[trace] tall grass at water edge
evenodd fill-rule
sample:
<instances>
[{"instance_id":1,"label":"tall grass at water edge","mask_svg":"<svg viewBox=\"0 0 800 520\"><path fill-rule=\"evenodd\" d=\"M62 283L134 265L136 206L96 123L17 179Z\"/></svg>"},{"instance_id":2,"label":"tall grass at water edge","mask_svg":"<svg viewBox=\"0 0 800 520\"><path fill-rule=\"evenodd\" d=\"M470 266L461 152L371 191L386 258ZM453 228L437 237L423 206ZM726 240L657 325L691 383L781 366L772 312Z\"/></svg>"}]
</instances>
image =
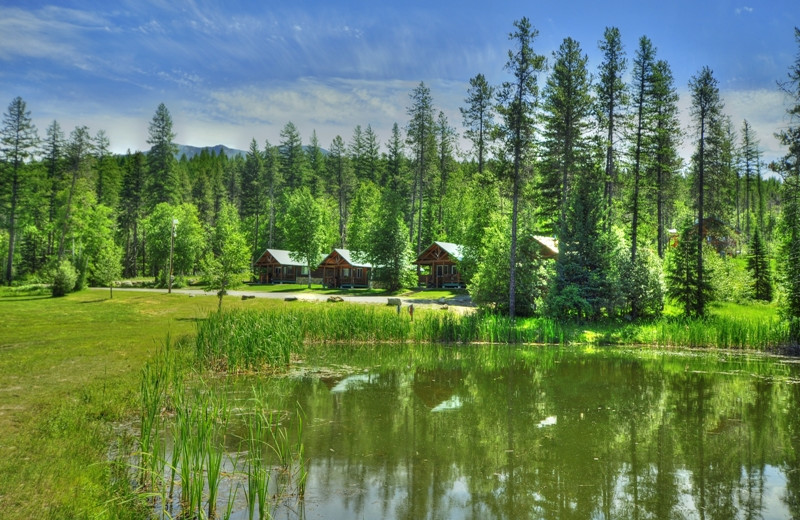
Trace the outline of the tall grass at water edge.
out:
<instances>
[{"instance_id":1,"label":"tall grass at water edge","mask_svg":"<svg viewBox=\"0 0 800 520\"><path fill-rule=\"evenodd\" d=\"M560 344L579 343L721 348L745 348L763 350L774 350L791 344L788 324L774 317L728 316L714 316L700 320L669 318L644 323L606 322L587 324L561 323L546 318L510 319L504 316L480 313L460 314L438 310L418 312L413 321L406 312L398 314L394 308L359 305L318 306L262 310L241 310L211 315L198 326L197 355L210 366L231 370L256 369L265 366L287 366L291 354L305 342L389 343L396 342L429 343Z\"/></svg>"},{"instance_id":2,"label":"tall grass at water edge","mask_svg":"<svg viewBox=\"0 0 800 520\"><path fill-rule=\"evenodd\" d=\"M420 343L563 343L569 340L564 328L553 320L539 319L515 322L504 316L481 314L460 315L455 313L438 311L418 312L413 321L405 311L398 314L394 308L358 305L338 305L291 309L243 310L211 314L199 324L196 343L198 359L207 366L230 371L256 369L265 366L286 366L289 362L291 352L298 350L303 342L324 343L330 342L373 343L411 342Z\"/></svg>"},{"instance_id":3,"label":"tall grass at water edge","mask_svg":"<svg viewBox=\"0 0 800 520\"><path fill-rule=\"evenodd\" d=\"M677 346L695 348L711 348L773 350L783 348L791 344L790 328L787 322L775 318L762 319L713 316L706 319L693 320L684 318L661 321L657 323L652 343L659 346Z\"/></svg>"}]
</instances>

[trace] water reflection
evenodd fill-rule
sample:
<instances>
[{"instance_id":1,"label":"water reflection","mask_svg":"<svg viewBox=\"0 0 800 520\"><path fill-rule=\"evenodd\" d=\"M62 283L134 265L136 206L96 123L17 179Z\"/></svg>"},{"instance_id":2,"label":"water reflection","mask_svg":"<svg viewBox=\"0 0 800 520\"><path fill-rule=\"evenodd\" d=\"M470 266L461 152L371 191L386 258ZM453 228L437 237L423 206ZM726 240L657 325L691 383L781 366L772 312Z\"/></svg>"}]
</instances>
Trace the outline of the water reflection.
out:
<instances>
[{"instance_id":1,"label":"water reflection","mask_svg":"<svg viewBox=\"0 0 800 520\"><path fill-rule=\"evenodd\" d=\"M261 382L272 407L293 412L298 404L306 414L304 440L310 462L304 514L291 509L277 511L277 517L369 518L406 519L433 518L462 519L492 518L601 519L693 518L708 519L755 518L787 518L800 516L800 389L797 366L777 360L757 357L544 349L431 349L395 352L387 359L373 352L363 353L362 366L354 365L352 352L343 353L356 373L316 378L305 370L302 376ZM312 351L305 361L310 368L320 361ZM335 355L326 346L325 363ZM254 380L239 382L250 387Z\"/></svg>"}]
</instances>

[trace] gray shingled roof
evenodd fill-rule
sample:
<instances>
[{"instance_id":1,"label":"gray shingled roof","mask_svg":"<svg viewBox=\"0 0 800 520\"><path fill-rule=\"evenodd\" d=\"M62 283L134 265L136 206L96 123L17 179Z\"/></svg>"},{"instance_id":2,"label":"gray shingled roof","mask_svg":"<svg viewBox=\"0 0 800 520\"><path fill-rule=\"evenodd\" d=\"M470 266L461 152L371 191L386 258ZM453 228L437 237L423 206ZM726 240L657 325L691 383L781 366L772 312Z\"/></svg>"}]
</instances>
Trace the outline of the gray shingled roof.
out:
<instances>
[{"instance_id":1,"label":"gray shingled roof","mask_svg":"<svg viewBox=\"0 0 800 520\"><path fill-rule=\"evenodd\" d=\"M290 251L277 249L267 249L264 253L269 253L279 264L284 265L290 266L305 267L305 264L301 261L292 260L290 255Z\"/></svg>"},{"instance_id":2,"label":"gray shingled roof","mask_svg":"<svg viewBox=\"0 0 800 520\"><path fill-rule=\"evenodd\" d=\"M334 251L338 252L339 255L348 263L354 267L372 268L371 264L363 262L357 262L353 260L351 252L349 250L336 248Z\"/></svg>"}]
</instances>

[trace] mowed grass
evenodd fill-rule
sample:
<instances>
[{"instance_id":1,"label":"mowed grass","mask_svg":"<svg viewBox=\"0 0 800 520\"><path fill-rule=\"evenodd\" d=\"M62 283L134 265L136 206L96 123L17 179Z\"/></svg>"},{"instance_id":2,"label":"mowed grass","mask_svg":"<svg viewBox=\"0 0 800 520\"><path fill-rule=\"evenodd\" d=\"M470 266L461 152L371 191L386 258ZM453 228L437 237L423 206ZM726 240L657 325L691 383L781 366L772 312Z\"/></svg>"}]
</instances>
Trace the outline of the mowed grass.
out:
<instances>
[{"instance_id":1,"label":"mowed grass","mask_svg":"<svg viewBox=\"0 0 800 520\"><path fill-rule=\"evenodd\" d=\"M61 298L27 294L1 289L0 294L0 519L54 518L103 518L108 495L108 455L112 440L120 433L113 428L130 419L136 407L142 366L154 355L169 333L173 340L195 333L195 323L216 309L217 297L114 291L113 299L108 299L108 292L99 290L84 291ZM263 308L287 305L281 301L259 299L244 301L227 297L223 308Z\"/></svg>"}]
</instances>

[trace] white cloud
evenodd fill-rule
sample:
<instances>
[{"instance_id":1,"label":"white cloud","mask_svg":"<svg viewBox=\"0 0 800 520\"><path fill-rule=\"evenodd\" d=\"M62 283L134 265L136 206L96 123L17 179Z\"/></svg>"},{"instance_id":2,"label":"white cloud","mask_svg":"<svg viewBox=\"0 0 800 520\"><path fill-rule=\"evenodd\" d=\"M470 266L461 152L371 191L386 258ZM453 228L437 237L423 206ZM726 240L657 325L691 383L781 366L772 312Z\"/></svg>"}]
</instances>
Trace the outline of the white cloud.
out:
<instances>
[{"instance_id":1,"label":"white cloud","mask_svg":"<svg viewBox=\"0 0 800 520\"><path fill-rule=\"evenodd\" d=\"M741 131L742 125L745 119L749 122L759 142L759 147L763 154L763 159L766 163L785 154L786 150L778 141L774 134L781 129L786 127L786 107L784 95L777 90L759 89L750 90L722 90L719 95L724 104L723 113L730 117L738 135ZM686 133L681 150L681 154L684 158L687 164L695 148L693 124L690 114L691 100L691 93L684 89L680 94L679 108L682 127Z\"/></svg>"},{"instance_id":2,"label":"white cloud","mask_svg":"<svg viewBox=\"0 0 800 520\"><path fill-rule=\"evenodd\" d=\"M744 13L748 14L754 12L754 8L746 6L742 6L735 9L735 13L736 15L740 15Z\"/></svg>"}]
</instances>

